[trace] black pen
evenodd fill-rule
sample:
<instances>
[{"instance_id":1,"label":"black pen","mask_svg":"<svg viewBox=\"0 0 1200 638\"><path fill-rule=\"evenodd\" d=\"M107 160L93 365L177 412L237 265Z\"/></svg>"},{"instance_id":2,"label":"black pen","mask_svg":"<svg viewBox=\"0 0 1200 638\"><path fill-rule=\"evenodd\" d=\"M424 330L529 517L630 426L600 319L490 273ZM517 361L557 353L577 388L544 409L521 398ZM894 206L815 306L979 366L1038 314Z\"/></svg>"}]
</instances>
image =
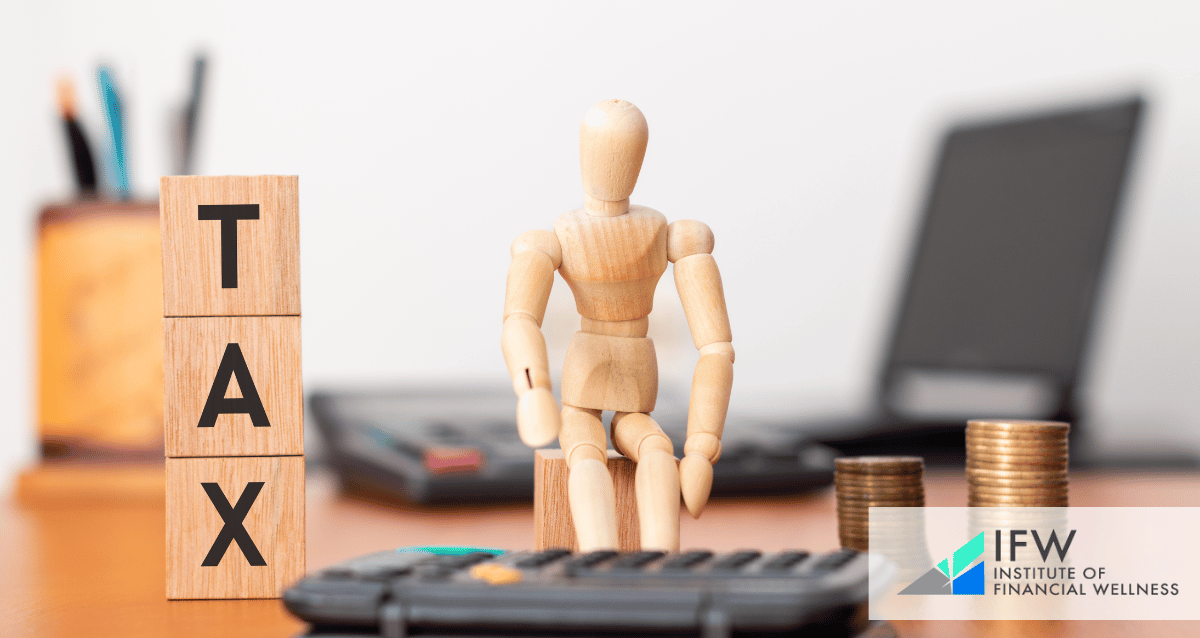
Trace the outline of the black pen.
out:
<instances>
[{"instance_id":1,"label":"black pen","mask_svg":"<svg viewBox=\"0 0 1200 638\"><path fill-rule=\"evenodd\" d=\"M88 196L96 192L96 177L93 159L89 144L82 130L75 117L77 103L73 82L68 78L64 76L59 79L57 90L58 101L73 158L76 181L81 191Z\"/></svg>"},{"instance_id":2,"label":"black pen","mask_svg":"<svg viewBox=\"0 0 1200 638\"><path fill-rule=\"evenodd\" d=\"M198 54L194 60L191 93L189 100L183 111L180 133L181 137L179 164L179 175L190 175L192 171L197 120L205 77L206 59L203 54Z\"/></svg>"}]
</instances>

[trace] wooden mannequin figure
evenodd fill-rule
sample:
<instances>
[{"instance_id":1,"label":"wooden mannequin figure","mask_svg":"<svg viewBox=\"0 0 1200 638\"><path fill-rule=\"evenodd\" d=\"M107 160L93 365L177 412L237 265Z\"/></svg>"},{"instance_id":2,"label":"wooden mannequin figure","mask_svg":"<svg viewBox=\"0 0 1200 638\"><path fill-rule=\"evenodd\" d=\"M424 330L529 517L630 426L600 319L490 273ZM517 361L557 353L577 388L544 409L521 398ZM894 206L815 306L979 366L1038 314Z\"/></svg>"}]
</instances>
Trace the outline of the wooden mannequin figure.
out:
<instances>
[{"instance_id":1,"label":"wooden mannequin figure","mask_svg":"<svg viewBox=\"0 0 1200 638\"><path fill-rule=\"evenodd\" d=\"M557 218L553 232L534 230L520 235L513 244L507 283L502 346L518 400L517 421L520 437L530 447L545 446L557 435L569 469L568 498L581 552L619 547L613 483L606 466L606 443L601 410L614 410L611 426L613 447L636 463L635 486L642 550L679 550L679 492L693 517L699 516L708 500L731 388L734 352L719 271L711 254L715 240L709 228L699 221L683 220L669 224L659 211L629 203L643 160L648 137L646 120L636 105L620 100L605 100L588 110L580 130L580 159L586 205ZM673 263L675 280L699 357L693 380L684 457L676 467L672 442L649 415L656 403L658 375L654 344L646 336L655 288L669 261ZM583 324L569 346L563 373L561 417L552 394L546 348L540 329L556 269L572 290Z\"/></svg>"}]
</instances>

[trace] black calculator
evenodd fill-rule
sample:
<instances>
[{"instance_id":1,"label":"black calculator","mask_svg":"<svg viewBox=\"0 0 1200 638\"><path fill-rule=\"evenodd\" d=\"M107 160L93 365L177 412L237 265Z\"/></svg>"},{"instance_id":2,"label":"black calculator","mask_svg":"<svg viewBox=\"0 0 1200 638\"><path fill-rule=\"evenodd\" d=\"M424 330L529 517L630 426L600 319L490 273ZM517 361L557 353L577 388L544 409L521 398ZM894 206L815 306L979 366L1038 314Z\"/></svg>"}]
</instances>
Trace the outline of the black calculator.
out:
<instances>
[{"instance_id":1,"label":"black calculator","mask_svg":"<svg viewBox=\"0 0 1200 638\"><path fill-rule=\"evenodd\" d=\"M508 386L480 388L399 387L385 390L316 392L309 398L310 412L322 436L327 457L344 486L424 504L533 499L534 452L519 440L515 420L516 399ZM722 456L714 465L713 496L797 493L824 488L832 483L835 450L812 442L788 428L730 416L725 427ZM677 454L682 451L686 437L687 405L676 405L664 396L654 416L674 443Z\"/></svg>"},{"instance_id":2,"label":"black calculator","mask_svg":"<svg viewBox=\"0 0 1200 638\"><path fill-rule=\"evenodd\" d=\"M287 610L314 626L308 636L374 635L392 638L414 635L465 636L584 636L607 635L731 637L746 635L889 636L867 620L868 556L850 549L814 554L804 551L763 552L747 550L725 553L697 550L669 554L657 551L572 553L566 550L508 552L476 548L410 548L371 554L338 564L301 580L283 594Z\"/></svg>"}]
</instances>

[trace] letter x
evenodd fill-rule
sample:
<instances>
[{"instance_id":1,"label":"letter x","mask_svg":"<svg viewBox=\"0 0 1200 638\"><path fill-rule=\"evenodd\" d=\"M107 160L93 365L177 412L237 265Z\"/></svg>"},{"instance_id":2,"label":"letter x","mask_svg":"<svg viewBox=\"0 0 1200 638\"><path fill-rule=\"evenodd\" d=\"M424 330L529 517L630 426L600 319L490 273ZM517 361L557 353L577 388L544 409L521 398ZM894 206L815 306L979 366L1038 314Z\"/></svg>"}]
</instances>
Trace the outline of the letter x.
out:
<instances>
[{"instance_id":1,"label":"letter x","mask_svg":"<svg viewBox=\"0 0 1200 638\"><path fill-rule=\"evenodd\" d=\"M201 566L218 566L230 544L235 540L251 566L266 566L266 563L243 524L245 518L264 485L264 482L249 482L239 498L237 504L231 507L225 495L217 483L205 482L202 486L224 522L223 526Z\"/></svg>"}]
</instances>

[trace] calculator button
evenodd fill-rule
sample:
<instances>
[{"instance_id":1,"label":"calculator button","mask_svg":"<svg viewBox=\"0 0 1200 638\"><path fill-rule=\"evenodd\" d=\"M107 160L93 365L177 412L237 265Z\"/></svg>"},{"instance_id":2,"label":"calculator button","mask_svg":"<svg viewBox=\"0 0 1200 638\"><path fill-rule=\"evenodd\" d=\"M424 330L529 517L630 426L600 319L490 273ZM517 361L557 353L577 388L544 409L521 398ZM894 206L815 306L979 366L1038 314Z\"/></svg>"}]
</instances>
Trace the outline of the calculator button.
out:
<instances>
[{"instance_id":1,"label":"calculator button","mask_svg":"<svg viewBox=\"0 0 1200 638\"><path fill-rule=\"evenodd\" d=\"M568 564L568 569L590 569L616 556L617 552L610 550L598 550L579 556Z\"/></svg>"},{"instance_id":2,"label":"calculator button","mask_svg":"<svg viewBox=\"0 0 1200 638\"><path fill-rule=\"evenodd\" d=\"M514 565L519 568L540 568L572 554L569 550L557 549L552 549L531 554L517 561Z\"/></svg>"},{"instance_id":3,"label":"calculator button","mask_svg":"<svg viewBox=\"0 0 1200 638\"><path fill-rule=\"evenodd\" d=\"M761 571L766 572L785 572L789 571L810 555L807 551L788 551L773 556L762 565Z\"/></svg>"},{"instance_id":4,"label":"calculator button","mask_svg":"<svg viewBox=\"0 0 1200 638\"><path fill-rule=\"evenodd\" d=\"M850 549L842 549L825 555L820 558L813 568L815 570L832 571L840 568L848 563L860 553L856 550Z\"/></svg>"},{"instance_id":5,"label":"calculator button","mask_svg":"<svg viewBox=\"0 0 1200 638\"><path fill-rule=\"evenodd\" d=\"M623 555L611 564L611 570L634 571L639 570L654 561L665 555L665 552L659 551L640 551Z\"/></svg>"},{"instance_id":6,"label":"calculator button","mask_svg":"<svg viewBox=\"0 0 1200 638\"><path fill-rule=\"evenodd\" d=\"M523 577L521 572L511 567L490 563L473 566L469 572L472 578L482 581L490 585L504 585L522 582Z\"/></svg>"},{"instance_id":7,"label":"calculator button","mask_svg":"<svg viewBox=\"0 0 1200 638\"><path fill-rule=\"evenodd\" d=\"M750 550L743 550L725 556L716 561L711 568L712 571L736 571L757 559L762 555L761 552Z\"/></svg>"},{"instance_id":8,"label":"calculator button","mask_svg":"<svg viewBox=\"0 0 1200 638\"><path fill-rule=\"evenodd\" d=\"M483 468L485 460L483 452L477 448L465 447L433 446L425 450L423 454L423 462L426 469L433 474L477 473Z\"/></svg>"},{"instance_id":9,"label":"calculator button","mask_svg":"<svg viewBox=\"0 0 1200 638\"><path fill-rule=\"evenodd\" d=\"M470 553L454 556L444 556L439 559L438 564L452 569L463 569L494 558L494 554L487 552L470 552Z\"/></svg>"},{"instance_id":10,"label":"calculator button","mask_svg":"<svg viewBox=\"0 0 1200 638\"><path fill-rule=\"evenodd\" d=\"M714 555L713 552L705 550L692 550L672 557L665 561L662 567L663 571L680 571L689 570L706 561Z\"/></svg>"}]
</instances>

